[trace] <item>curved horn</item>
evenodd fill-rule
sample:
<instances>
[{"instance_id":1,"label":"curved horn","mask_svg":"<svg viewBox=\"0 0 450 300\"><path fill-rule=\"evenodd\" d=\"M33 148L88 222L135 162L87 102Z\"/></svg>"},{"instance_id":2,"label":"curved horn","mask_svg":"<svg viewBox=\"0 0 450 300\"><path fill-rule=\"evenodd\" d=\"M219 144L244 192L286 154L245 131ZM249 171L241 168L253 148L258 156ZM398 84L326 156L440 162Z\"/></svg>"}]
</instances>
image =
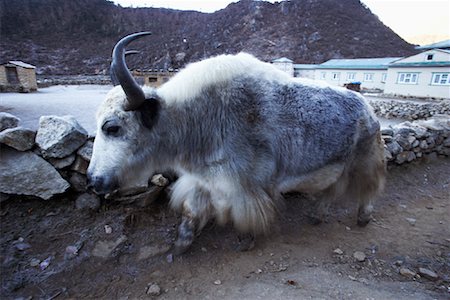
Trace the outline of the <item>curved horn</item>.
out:
<instances>
[{"instance_id":1,"label":"curved horn","mask_svg":"<svg viewBox=\"0 0 450 300\"><path fill-rule=\"evenodd\" d=\"M115 74L112 69L112 64L110 68L110 73L111 81L114 87L115 86L120 85L120 83L117 78ZM132 54L137 54L140 52L136 50L127 50L129 51L125 51L125 57Z\"/></svg>"},{"instance_id":2,"label":"curved horn","mask_svg":"<svg viewBox=\"0 0 450 300\"><path fill-rule=\"evenodd\" d=\"M115 78L122 87L126 95L128 100L128 104L125 108L125 110L135 110L144 102L145 98L144 92L141 88L137 83L128 69L125 60L125 47L131 42L136 39L146 35L150 35L150 32L140 32L133 34L129 35L121 39L115 46L112 53L111 72Z\"/></svg>"}]
</instances>

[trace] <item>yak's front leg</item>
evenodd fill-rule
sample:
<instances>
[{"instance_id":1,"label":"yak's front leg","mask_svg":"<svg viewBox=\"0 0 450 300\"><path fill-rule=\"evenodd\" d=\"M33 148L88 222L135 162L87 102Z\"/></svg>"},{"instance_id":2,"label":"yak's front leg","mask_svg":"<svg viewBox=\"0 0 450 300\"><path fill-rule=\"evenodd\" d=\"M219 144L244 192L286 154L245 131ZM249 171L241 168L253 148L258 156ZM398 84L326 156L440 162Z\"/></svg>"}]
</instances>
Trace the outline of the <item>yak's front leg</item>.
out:
<instances>
[{"instance_id":1,"label":"yak's front leg","mask_svg":"<svg viewBox=\"0 0 450 300\"><path fill-rule=\"evenodd\" d=\"M174 245L173 251L175 255L183 254L192 244L196 236L199 234L210 218L211 212L210 193L201 187L197 187L187 194L182 206L182 220L178 228L178 235Z\"/></svg>"},{"instance_id":2,"label":"yak's front leg","mask_svg":"<svg viewBox=\"0 0 450 300\"><path fill-rule=\"evenodd\" d=\"M182 221L178 227L178 235L176 240L174 244L174 254L177 255L184 253L191 245L193 243L197 229L197 219L188 213L183 213L182 217Z\"/></svg>"}]
</instances>

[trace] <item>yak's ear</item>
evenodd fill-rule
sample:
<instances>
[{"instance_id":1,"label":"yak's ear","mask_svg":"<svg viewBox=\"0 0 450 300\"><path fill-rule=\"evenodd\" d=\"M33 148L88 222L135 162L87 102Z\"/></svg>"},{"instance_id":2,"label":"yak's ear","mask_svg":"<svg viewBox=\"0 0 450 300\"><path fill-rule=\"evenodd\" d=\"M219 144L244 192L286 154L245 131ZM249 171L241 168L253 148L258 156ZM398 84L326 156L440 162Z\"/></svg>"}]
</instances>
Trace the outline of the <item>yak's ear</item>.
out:
<instances>
[{"instance_id":1,"label":"yak's ear","mask_svg":"<svg viewBox=\"0 0 450 300\"><path fill-rule=\"evenodd\" d=\"M157 121L159 115L160 109L161 103L160 105L160 100L155 97L155 98L151 97L153 98L146 99L137 110L140 115L141 120L144 126L148 128L149 129L151 129Z\"/></svg>"}]
</instances>

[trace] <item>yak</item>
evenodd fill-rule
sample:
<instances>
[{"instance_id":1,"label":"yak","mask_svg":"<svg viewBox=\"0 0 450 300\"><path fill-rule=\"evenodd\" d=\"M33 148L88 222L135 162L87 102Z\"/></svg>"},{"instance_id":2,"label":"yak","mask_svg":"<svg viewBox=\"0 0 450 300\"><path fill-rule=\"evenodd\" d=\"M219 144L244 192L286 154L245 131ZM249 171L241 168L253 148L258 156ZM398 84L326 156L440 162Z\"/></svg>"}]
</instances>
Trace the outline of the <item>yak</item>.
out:
<instances>
[{"instance_id":1,"label":"yak","mask_svg":"<svg viewBox=\"0 0 450 300\"><path fill-rule=\"evenodd\" d=\"M178 178L171 188L170 207L182 214L174 247L174 253L182 253L190 247L197 233L212 219L220 224L231 223L240 234L250 240L256 235L268 232L277 215L285 192L298 192L313 196L319 204L345 198L358 205L357 223L362 226L370 222L374 199L383 187L385 175L384 151L379 122L365 99L358 93L339 87L332 87L323 82L293 77L271 65L261 61L249 54L221 55L190 64L158 88L140 87L125 63L126 46L135 39L151 34L140 32L123 37L114 47L111 64L112 78L119 84L107 94L96 115L97 128L92 157L87 173L89 185L98 195L147 183L152 174L163 171L175 172Z\"/></svg>"}]
</instances>

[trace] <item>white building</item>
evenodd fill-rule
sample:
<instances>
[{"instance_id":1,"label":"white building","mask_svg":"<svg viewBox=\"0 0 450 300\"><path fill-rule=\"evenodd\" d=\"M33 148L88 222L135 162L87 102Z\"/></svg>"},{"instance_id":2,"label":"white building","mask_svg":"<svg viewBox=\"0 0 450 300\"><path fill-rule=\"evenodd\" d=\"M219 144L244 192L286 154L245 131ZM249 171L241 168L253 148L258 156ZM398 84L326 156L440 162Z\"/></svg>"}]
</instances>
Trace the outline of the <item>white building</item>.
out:
<instances>
[{"instance_id":1,"label":"white building","mask_svg":"<svg viewBox=\"0 0 450 300\"><path fill-rule=\"evenodd\" d=\"M389 94L405 96L427 97L440 98L450 98L450 50L442 49L429 49L419 54L404 58L393 63L389 66L388 77L385 88L384 93ZM450 39L447 43L447 47L450 47ZM422 49L427 49L424 45Z\"/></svg>"},{"instance_id":2,"label":"white building","mask_svg":"<svg viewBox=\"0 0 450 300\"><path fill-rule=\"evenodd\" d=\"M317 66L315 70L315 79L326 81L330 84L339 86L343 86L348 83L361 83L361 89L376 90L384 90L385 84L388 74L388 68L389 64L397 60L401 59L401 57L387 57L385 58L370 58L348 59L331 59Z\"/></svg>"},{"instance_id":3,"label":"white building","mask_svg":"<svg viewBox=\"0 0 450 300\"><path fill-rule=\"evenodd\" d=\"M295 64L293 65L294 69L294 77L300 77L312 79L315 79L315 69L316 69L318 65L314 64Z\"/></svg>"},{"instance_id":4,"label":"white building","mask_svg":"<svg viewBox=\"0 0 450 300\"><path fill-rule=\"evenodd\" d=\"M272 64L279 69L287 73L291 76L294 76L294 66L293 61L285 57L281 57L283 58L279 58L272 61Z\"/></svg>"}]
</instances>

